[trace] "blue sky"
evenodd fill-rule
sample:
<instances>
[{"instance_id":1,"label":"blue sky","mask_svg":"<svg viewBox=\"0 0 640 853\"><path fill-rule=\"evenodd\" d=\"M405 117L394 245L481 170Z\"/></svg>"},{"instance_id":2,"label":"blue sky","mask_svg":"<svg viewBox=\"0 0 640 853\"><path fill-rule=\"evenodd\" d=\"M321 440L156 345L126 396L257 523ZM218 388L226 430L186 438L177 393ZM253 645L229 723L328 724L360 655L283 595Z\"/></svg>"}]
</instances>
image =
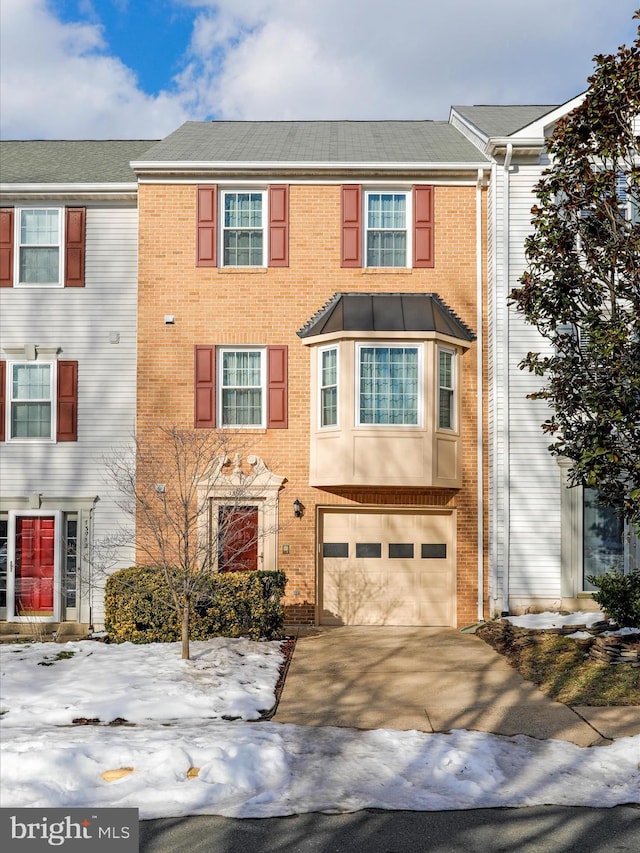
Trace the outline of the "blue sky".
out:
<instances>
[{"instance_id":1,"label":"blue sky","mask_svg":"<svg viewBox=\"0 0 640 853\"><path fill-rule=\"evenodd\" d=\"M585 89L594 54L614 52L619 44L633 42L638 24L631 17L640 0L514 0L208 0L0 0L0 135L4 138L159 138L189 119L447 119L451 104L562 103Z\"/></svg>"}]
</instances>

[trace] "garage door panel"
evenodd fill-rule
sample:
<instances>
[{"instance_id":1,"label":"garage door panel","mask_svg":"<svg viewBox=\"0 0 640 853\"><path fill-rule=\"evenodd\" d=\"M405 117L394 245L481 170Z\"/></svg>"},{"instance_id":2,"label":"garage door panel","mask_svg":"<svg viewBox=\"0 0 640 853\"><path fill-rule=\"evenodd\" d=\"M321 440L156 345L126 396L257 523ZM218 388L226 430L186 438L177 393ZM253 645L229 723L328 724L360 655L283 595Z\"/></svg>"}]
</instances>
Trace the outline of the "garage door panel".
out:
<instances>
[{"instance_id":1,"label":"garage door panel","mask_svg":"<svg viewBox=\"0 0 640 853\"><path fill-rule=\"evenodd\" d=\"M455 603L454 519L451 513L425 513L406 511L370 511L350 512L326 511L323 515L323 528L324 556L321 565L321 593L322 601L321 624L453 625ZM424 544L428 557L423 559Z\"/></svg>"}]
</instances>

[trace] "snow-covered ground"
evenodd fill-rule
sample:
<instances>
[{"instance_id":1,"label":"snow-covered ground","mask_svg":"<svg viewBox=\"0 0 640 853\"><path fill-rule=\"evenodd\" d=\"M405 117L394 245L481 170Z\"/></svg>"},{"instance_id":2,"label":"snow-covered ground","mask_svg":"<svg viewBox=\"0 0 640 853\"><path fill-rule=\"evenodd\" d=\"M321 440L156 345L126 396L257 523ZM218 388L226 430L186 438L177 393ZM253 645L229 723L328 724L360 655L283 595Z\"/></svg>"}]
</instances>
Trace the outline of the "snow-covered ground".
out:
<instances>
[{"instance_id":1,"label":"snow-covered ground","mask_svg":"<svg viewBox=\"0 0 640 853\"><path fill-rule=\"evenodd\" d=\"M138 807L141 819L198 814L217 814L238 817L264 817L316 811L344 812L367 808L431 810L547 804L610 806L640 801L640 736L621 739L606 747L581 748L561 740L541 741L523 736L503 737L461 729L446 735L394 730L359 731L352 729L305 727L254 721L276 701L274 691L282 658L278 644L220 639L192 643L192 661L181 661L178 644L110 645L89 641L58 644L7 645L0 647L2 678L0 698L2 737L0 806L9 807ZM72 725L77 720L100 720L102 724ZM109 726L118 717L130 723Z\"/></svg>"}]
</instances>

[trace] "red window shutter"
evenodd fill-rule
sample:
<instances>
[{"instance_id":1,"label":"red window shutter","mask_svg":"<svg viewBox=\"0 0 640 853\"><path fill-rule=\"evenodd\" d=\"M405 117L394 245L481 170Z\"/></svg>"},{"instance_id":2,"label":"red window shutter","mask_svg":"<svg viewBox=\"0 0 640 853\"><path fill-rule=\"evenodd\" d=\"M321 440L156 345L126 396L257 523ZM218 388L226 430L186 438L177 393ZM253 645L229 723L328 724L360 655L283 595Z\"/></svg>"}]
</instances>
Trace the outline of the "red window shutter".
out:
<instances>
[{"instance_id":1,"label":"red window shutter","mask_svg":"<svg viewBox=\"0 0 640 853\"><path fill-rule=\"evenodd\" d=\"M69 441L77 441L78 382L78 361L57 361L57 433L56 438L58 442Z\"/></svg>"},{"instance_id":2,"label":"red window shutter","mask_svg":"<svg viewBox=\"0 0 640 853\"><path fill-rule=\"evenodd\" d=\"M282 429L288 427L288 346L268 346L267 351L267 427L271 429Z\"/></svg>"},{"instance_id":3,"label":"red window shutter","mask_svg":"<svg viewBox=\"0 0 640 853\"><path fill-rule=\"evenodd\" d=\"M343 185L341 191L341 266L357 268L362 266L362 224L361 185Z\"/></svg>"},{"instance_id":4,"label":"red window shutter","mask_svg":"<svg viewBox=\"0 0 640 853\"><path fill-rule=\"evenodd\" d=\"M202 185L197 187L197 228L196 265L202 267L217 267L217 185Z\"/></svg>"},{"instance_id":5,"label":"red window shutter","mask_svg":"<svg viewBox=\"0 0 640 853\"><path fill-rule=\"evenodd\" d=\"M270 185L269 190L269 234L268 265L272 267L289 267L289 185Z\"/></svg>"},{"instance_id":6,"label":"red window shutter","mask_svg":"<svg viewBox=\"0 0 640 853\"><path fill-rule=\"evenodd\" d=\"M13 287L13 264L14 230L13 226L14 218L14 212L13 208L5 208L0 210L0 287Z\"/></svg>"},{"instance_id":7,"label":"red window shutter","mask_svg":"<svg viewBox=\"0 0 640 853\"><path fill-rule=\"evenodd\" d=\"M65 287L85 287L85 246L86 224L86 208L68 208L66 210L65 237Z\"/></svg>"},{"instance_id":8,"label":"red window shutter","mask_svg":"<svg viewBox=\"0 0 640 853\"><path fill-rule=\"evenodd\" d=\"M206 345L195 345L194 409L194 422L195 428L214 428L216 424L215 404L216 400L215 387L215 347Z\"/></svg>"},{"instance_id":9,"label":"red window shutter","mask_svg":"<svg viewBox=\"0 0 640 853\"><path fill-rule=\"evenodd\" d=\"M418 268L434 268L434 221L433 186L429 185L414 186L413 193L414 229L413 252L413 267Z\"/></svg>"},{"instance_id":10,"label":"red window shutter","mask_svg":"<svg viewBox=\"0 0 640 853\"><path fill-rule=\"evenodd\" d=\"M6 394L6 363L4 360L0 360L0 441L5 441Z\"/></svg>"}]
</instances>

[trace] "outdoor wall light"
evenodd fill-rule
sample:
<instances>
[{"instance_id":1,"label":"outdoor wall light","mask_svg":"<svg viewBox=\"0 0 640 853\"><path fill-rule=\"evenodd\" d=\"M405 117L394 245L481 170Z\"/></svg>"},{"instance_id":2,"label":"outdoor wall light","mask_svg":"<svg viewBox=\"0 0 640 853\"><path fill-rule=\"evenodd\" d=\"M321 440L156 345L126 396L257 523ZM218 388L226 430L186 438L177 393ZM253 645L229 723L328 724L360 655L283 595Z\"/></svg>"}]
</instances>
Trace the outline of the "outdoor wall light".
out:
<instances>
[{"instance_id":1,"label":"outdoor wall light","mask_svg":"<svg viewBox=\"0 0 640 853\"><path fill-rule=\"evenodd\" d=\"M296 499L293 504L294 512L294 516L297 518L302 518L304 510L304 506L300 500Z\"/></svg>"}]
</instances>

